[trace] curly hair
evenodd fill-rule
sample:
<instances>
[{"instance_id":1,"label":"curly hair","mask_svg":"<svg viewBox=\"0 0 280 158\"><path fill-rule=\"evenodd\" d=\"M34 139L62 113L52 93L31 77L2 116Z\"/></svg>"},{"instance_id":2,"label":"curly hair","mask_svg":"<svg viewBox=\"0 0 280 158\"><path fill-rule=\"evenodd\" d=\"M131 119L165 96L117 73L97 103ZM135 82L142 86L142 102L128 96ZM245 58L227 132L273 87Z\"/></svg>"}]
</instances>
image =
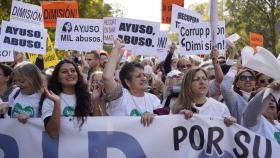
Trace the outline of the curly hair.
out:
<instances>
[{"instance_id":1,"label":"curly hair","mask_svg":"<svg viewBox=\"0 0 280 158\"><path fill-rule=\"evenodd\" d=\"M50 90L57 95L58 95L63 92L62 84L60 83L59 78L59 71L63 64L64 64L68 63L73 65L78 75L78 80L75 86L75 93L77 100L76 102L75 115L80 123L80 128L84 123L85 121L87 116L89 116L90 112L90 95L87 89L87 86L83 80L83 78L76 64L73 62L69 60L63 60L59 62L54 69L53 73L48 82L48 89ZM42 113L42 105L44 100L46 96L47 95L43 94L40 100L39 104L40 108L39 113Z\"/></svg>"}]
</instances>

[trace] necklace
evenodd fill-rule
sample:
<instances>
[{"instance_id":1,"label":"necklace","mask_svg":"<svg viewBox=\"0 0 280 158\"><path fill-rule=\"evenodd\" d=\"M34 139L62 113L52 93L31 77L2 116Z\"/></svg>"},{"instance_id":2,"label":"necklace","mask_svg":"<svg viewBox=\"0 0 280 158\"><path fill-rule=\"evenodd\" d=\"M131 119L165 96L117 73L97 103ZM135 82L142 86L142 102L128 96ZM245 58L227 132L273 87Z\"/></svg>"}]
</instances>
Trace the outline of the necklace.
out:
<instances>
[{"instance_id":1,"label":"necklace","mask_svg":"<svg viewBox=\"0 0 280 158\"><path fill-rule=\"evenodd\" d=\"M137 110L142 111L141 109L141 105L140 107L135 100L134 96L130 93L130 95L135 106ZM146 104L145 93L143 97L144 99L144 101L145 105L144 103L145 107L145 111L143 113L147 112L147 105Z\"/></svg>"}]
</instances>

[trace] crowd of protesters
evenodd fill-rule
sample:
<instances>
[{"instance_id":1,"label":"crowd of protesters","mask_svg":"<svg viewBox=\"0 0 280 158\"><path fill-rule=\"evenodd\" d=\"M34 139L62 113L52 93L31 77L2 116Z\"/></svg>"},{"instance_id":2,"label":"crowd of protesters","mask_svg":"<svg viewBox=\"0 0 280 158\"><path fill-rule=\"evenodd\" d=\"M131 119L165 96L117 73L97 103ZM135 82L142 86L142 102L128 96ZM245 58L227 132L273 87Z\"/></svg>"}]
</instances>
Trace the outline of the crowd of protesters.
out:
<instances>
[{"instance_id":1,"label":"crowd of protesters","mask_svg":"<svg viewBox=\"0 0 280 158\"><path fill-rule=\"evenodd\" d=\"M73 58L69 52L65 52L65 58L54 67L44 71L40 57L36 60L36 64L24 61L24 53L17 53L15 62L9 65L0 63L0 116L3 120L8 117L15 118L23 124L27 122L29 118L41 117L44 122L46 132L53 138L58 138L60 130L60 117L76 117L81 128L87 117L98 116L132 116L139 117L139 121L145 126L151 125L154 119L160 119L161 115L183 114L186 120L190 120L194 114L210 116L223 118L227 126L237 123L265 137L280 144L277 135L280 131L279 117L280 113L279 101L272 95L272 91L280 91L280 81L275 81L270 77L240 65L240 61L232 65L227 65L225 61L239 54L234 45L229 46L226 56L221 56L216 48L213 48L209 57L202 58L191 56L182 56L176 50L176 43L172 43L166 55L165 60L161 61L155 57L137 57L123 61L122 56L125 50L125 45L121 39L116 39L112 53L92 51Z\"/></svg>"}]
</instances>

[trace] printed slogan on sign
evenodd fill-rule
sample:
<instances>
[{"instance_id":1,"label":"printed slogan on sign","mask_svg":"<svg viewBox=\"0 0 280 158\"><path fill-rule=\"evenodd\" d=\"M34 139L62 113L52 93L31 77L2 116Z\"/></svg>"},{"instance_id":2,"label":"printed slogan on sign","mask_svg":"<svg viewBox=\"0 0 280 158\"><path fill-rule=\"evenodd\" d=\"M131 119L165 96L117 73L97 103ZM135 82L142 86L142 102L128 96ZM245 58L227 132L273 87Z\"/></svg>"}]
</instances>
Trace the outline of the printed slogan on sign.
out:
<instances>
[{"instance_id":1,"label":"printed slogan on sign","mask_svg":"<svg viewBox=\"0 0 280 158\"><path fill-rule=\"evenodd\" d=\"M188 24L182 24L180 27L179 37L180 51L183 54L189 55L192 54L208 54L210 53L213 46L211 39L211 35L210 24L206 22L202 22L204 23ZM217 30L217 47L221 53L223 53L226 46L225 39L225 25L224 21L220 21Z\"/></svg>"},{"instance_id":2,"label":"printed slogan on sign","mask_svg":"<svg viewBox=\"0 0 280 158\"><path fill-rule=\"evenodd\" d=\"M136 53L148 54L156 50L157 40L159 33L160 24L159 23L146 21L132 19L122 18L118 18L117 21L116 28L117 26L117 31L115 34L115 39L118 38L124 40L125 44L125 48L132 51Z\"/></svg>"},{"instance_id":3,"label":"printed slogan on sign","mask_svg":"<svg viewBox=\"0 0 280 158\"><path fill-rule=\"evenodd\" d=\"M47 30L33 27L31 27L25 24L15 23L4 21L2 21L1 36L0 40L1 38L0 44L1 46L9 48L16 51L25 52L32 52L38 54L45 54L46 50L46 40Z\"/></svg>"},{"instance_id":4,"label":"printed slogan on sign","mask_svg":"<svg viewBox=\"0 0 280 158\"><path fill-rule=\"evenodd\" d=\"M103 20L95 19L88 19L68 18L59 18L57 21L56 33L55 42L55 48L57 48L63 50L71 50L84 51L99 50L103 48Z\"/></svg>"}]
</instances>

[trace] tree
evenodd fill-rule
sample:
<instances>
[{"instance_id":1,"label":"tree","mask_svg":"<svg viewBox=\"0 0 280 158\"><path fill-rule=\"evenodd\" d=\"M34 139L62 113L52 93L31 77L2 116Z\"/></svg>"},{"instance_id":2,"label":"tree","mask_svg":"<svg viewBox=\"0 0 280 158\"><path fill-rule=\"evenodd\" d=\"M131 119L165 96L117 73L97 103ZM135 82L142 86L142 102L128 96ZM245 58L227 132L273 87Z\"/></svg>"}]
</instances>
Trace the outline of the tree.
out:
<instances>
[{"instance_id":1,"label":"tree","mask_svg":"<svg viewBox=\"0 0 280 158\"><path fill-rule=\"evenodd\" d=\"M277 36L278 36L275 30L275 25L280 19L280 2L277 0L244 0L240 1L230 0L226 0L226 10L229 15L226 19L227 21L227 32L232 33L238 33L248 41L249 41L249 32L254 32L259 33L264 35L264 47L268 48L276 56Z\"/></svg>"}]
</instances>

